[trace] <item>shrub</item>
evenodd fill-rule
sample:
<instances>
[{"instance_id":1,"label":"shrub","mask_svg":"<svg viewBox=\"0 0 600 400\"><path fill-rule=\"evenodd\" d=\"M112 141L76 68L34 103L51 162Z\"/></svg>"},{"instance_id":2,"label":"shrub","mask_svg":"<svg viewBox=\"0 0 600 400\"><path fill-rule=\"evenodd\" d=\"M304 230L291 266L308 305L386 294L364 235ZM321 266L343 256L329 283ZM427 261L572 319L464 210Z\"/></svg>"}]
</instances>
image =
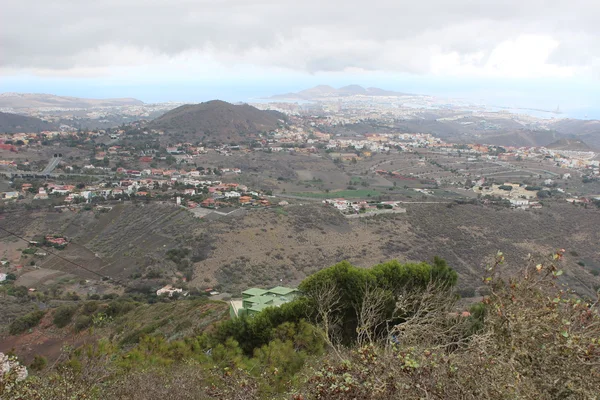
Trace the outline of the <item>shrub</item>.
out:
<instances>
[{"instance_id":1,"label":"shrub","mask_svg":"<svg viewBox=\"0 0 600 400\"><path fill-rule=\"evenodd\" d=\"M33 362L30 364L30 368L34 371L40 371L44 369L46 367L47 363L47 359L44 357L39 355L35 355Z\"/></svg>"},{"instance_id":2,"label":"shrub","mask_svg":"<svg viewBox=\"0 0 600 400\"><path fill-rule=\"evenodd\" d=\"M11 324L9 328L9 333L12 335L16 335L24 332L38 325L41 320L45 314L45 312L40 310L41 311L35 311L27 314L14 320Z\"/></svg>"},{"instance_id":3,"label":"shrub","mask_svg":"<svg viewBox=\"0 0 600 400\"><path fill-rule=\"evenodd\" d=\"M22 286L15 286L11 288L10 287L8 294L16 297L21 298L27 297L28 293L28 289L26 287Z\"/></svg>"},{"instance_id":4,"label":"shrub","mask_svg":"<svg viewBox=\"0 0 600 400\"><path fill-rule=\"evenodd\" d=\"M132 310L136 307L136 303L129 301L120 300L116 300L109 303L105 311L104 311L107 316L113 318L127 313Z\"/></svg>"},{"instance_id":5,"label":"shrub","mask_svg":"<svg viewBox=\"0 0 600 400\"><path fill-rule=\"evenodd\" d=\"M77 332L79 332L88 328L92 323L92 317L87 315L80 315L76 318L75 322L74 327Z\"/></svg>"},{"instance_id":6,"label":"shrub","mask_svg":"<svg viewBox=\"0 0 600 400\"><path fill-rule=\"evenodd\" d=\"M53 321L54 325L58 327L58 328L62 328L66 326L71 322L72 318L75 313L77 308L74 306L65 306L60 307L55 311Z\"/></svg>"},{"instance_id":7,"label":"shrub","mask_svg":"<svg viewBox=\"0 0 600 400\"><path fill-rule=\"evenodd\" d=\"M586 265L584 261L578 261L577 264L582 267L586 267L584 266Z\"/></svg>"},{"instance_id":8,"label":"shrub","mask_svg":"<svg viewBox=\"0 0 600 400\"><path fill-rule=\"evenodd\" d=\"M94 301L89 301L85 303L84 303L82 311L82 313L86 315L90 315L94 313L98 308L98 303Z\"/></svg>"}]
</instances>

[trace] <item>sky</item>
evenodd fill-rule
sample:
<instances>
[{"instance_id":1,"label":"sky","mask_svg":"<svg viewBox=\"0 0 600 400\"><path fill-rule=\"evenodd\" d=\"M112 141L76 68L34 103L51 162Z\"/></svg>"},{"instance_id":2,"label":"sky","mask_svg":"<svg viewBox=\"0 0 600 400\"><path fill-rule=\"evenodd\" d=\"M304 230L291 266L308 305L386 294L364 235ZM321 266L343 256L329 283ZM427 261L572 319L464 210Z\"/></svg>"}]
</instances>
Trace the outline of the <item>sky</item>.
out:
<instances>
[{"instance_id":1,"label":"sky","mask_svg":"<svg viewBox=\"0 0 600 400\"><path fill-rule=\"evenodd\" d=\"M338 86L357 84L407 92L460 98L495 105L554 109L558 106L571 115L600 114L600 7L600 2L592 0L373 0L369 1L345 0L94 0L7 0L0 14L0 92L35 92L86 97L135 97L147 102L170 101L196 102L217 98L232 101L247 101L255 98L304 89L319 84Z\"/></svg>"}]
</instances>

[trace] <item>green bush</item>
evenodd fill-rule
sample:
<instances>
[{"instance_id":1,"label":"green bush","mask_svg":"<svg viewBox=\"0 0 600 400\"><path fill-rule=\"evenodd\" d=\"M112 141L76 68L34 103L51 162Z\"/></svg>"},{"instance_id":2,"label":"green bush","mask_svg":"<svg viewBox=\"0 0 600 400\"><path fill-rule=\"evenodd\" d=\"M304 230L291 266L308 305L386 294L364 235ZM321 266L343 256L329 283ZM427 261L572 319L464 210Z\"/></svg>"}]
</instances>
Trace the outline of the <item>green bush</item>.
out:
<instances>
[{"instance_id":1,"label":"green bush","mask_svg":"<svg viewBox=\"0 0 600 400\"><path fill-rule=\"evenodd\" d=\"M98 303L94 301L89 301L85 303L84 303L82 311L82 313L86 315L90 315L94 313L98 308Z\"/></svg>"},{"instance_id":2,"label":"green bush","mask_svg":"<svg viewBox=\"0 0 600 400\"><path fill-rule=\"evenodd\" d=\"M117 317L125 314L136 308L138 304L131 301L112 301L108 306L105 312L107 316L112 317Z\"/></svg>"},{"instance_id":3,"label":"green bush","mask_svg":"<svg viewBox=\"0 0 600 400\"><path fill-rule=\"evenodd\" d=\"M23 298L28 296L28 290L26 287L22 286L14 286L10 288L9 289L8 294L19 298Z\"/></svg>"},{"instance_id":4,"label":"green bush","mask_svg":"<svg viewBox=\"0 0 600 400\"><path fill-rule=\"evenodd\" d=\"M585 262L581 261L578 261L577 263L579 266L584 267L586 266Z\"/></svg>"},{"instance_id":5,"label":"green bush","mask_svg":"<svg viewBox=\"0 0 600 400\"><path fill-rule=\"evenodd\" d=\"M88 328L92 323L92 317L87 315L79 315L76 319L74 325L75 330L78 332L82 331Z\"/></svg>"},{"instance_id":6,"label":"green bush","mask_svg":"<svg viewBox=\"0 0 600 400\"><path fill-rule=\"evenodd\" d=\"M47 359L44 357L39 355L35 355L33 362L30 364L30 368L34 371L40 371L44 369L46 367L47 363Z\"/></svg>"},{"instance_id":7,"label":"green bush","mask_svg":"<svg viewBox=\"0 0 600 400\"><path fill-rule=\"evenodd\" d=\"M45 314L45 312L40 310L41 311L35 311L27 314L14 320L11 324L9 328L9 333L12 335L16 335L24 332L38 325L41 320Z\"/></svg>"},{"instance_id":8,"label":"green bush","mask_svg":"<svg viewBox=\"0 0 600 400\"><path fill-rule=\"evenodd\" d=\"M72 318L78 308L74 306L65 306L60 307L55 311L53 321L54 325L58 327L58 328L62 328L66 326L71 322Z\"/></svg>"}]
</instances>

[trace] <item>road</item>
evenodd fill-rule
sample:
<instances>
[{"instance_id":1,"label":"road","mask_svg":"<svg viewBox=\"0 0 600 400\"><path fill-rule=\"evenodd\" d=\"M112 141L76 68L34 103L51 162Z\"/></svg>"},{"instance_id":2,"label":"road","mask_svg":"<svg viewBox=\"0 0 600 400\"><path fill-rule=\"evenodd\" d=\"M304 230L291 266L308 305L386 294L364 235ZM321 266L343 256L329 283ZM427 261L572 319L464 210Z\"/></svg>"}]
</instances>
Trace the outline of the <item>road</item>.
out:
<instances>
[{"instance_id":1,"label":"road","mask_svg":"<svg viewBox=\"0 0 600 400\"><path fill-rule=\"evenodd\" d=\"M44 170L40 173L43 174L48 174L52 172L58 165L62 159L61 157L55 157L51 158Z\"/></svg>"}]
</instances>

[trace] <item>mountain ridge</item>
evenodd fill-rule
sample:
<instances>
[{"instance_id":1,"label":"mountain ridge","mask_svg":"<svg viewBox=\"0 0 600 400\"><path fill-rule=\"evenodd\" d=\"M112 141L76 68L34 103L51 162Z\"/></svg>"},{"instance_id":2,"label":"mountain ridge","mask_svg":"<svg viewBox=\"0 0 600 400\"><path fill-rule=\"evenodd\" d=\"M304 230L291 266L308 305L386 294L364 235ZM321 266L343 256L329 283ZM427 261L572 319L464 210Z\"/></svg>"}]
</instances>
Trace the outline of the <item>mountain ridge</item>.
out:
<instances>
[{"instance_id":1,"label":"mountain ridge","mask_svg":"<svg viewBox=\"0 0 600 400\"><path fill-rule=\"evenodd\" d=\"M406 93L391 91L374 87L365 88L359 85L353 84L341 87L338 89L328 85L320 85L294 93L293 92L271 96L270 99L289 99L308 100L332 97L348 97L357 95L372 96L387 96L400 97L410 95Z\"/></svg>"}]
</instances>

